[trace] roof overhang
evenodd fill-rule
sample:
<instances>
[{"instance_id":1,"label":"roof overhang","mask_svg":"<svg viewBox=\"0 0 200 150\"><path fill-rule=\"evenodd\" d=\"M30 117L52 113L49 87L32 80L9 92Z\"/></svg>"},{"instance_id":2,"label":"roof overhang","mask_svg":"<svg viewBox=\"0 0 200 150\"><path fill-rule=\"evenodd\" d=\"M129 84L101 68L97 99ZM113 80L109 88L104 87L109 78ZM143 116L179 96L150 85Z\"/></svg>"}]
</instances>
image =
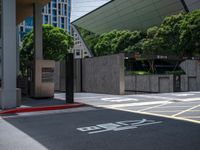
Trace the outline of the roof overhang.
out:
<instances>
[{"instance_id":1,"label":"roof overhang","mask_svg":"<svg viewBox=\"0 0 200 150\"><path fill-rule=\"evenodd\" d=\"M22 22L26 17L34 15L33 14L33 4L36 3L43 5L45 5L49 3L50 2L52 1L50 0L16 0L16 23L18 24Z\"/></svg>"},{"instance_id":2,"label":"roof overhang","mask_svg":"<svg viewBox=\"0 0 200 150\"><path fill-rule=\"evenodd\" d=\"M190 11L195 9L199 9L200 7L200 1L198 0L143 0L112 0L112 1L108 3L86 15L72 22L72 24L83 28L95 33L100 34L116 29L121 30L127 29L128 30L144 30L151 26L159 25L165 17L171 15L186 11L184 7L183 2L184 2Z\"/></svg>"}]
</instances>

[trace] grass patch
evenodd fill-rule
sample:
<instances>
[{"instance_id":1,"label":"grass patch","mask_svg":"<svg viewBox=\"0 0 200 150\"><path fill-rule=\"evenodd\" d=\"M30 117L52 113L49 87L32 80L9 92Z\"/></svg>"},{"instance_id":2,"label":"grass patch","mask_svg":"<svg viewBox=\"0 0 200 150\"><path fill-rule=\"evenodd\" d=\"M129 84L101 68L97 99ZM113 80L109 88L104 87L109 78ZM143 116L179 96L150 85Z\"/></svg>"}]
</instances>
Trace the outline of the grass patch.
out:
<instances>
[{"instance_id":1,"label":"grass patch","mask_svg":"<svg viewBox=\"0 0 200 150\"><path fill-rule=\"evenodd\" d=\"M127 71L126 74L129 75L151 75L152 73L145 71Z\"/></svg>"}]
</instances>

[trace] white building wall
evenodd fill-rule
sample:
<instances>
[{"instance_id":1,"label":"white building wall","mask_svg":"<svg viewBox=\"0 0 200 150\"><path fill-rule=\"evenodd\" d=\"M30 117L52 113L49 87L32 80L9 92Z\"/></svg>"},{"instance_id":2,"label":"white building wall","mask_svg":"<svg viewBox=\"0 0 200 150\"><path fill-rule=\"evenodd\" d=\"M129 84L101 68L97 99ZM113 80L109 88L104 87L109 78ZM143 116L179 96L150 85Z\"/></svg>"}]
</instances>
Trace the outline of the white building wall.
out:
<instances>
[{"instance_id":1,"label":"white building wall","mask_svg":"<svg viewBox=\"0 0 200 150\"><path fill-rule=\"evenodd\" d=\"M71 26L71 33L74 39L74 45L73 50L74 54L74 58L78 59L79 58L91 57L93 56L91 52L82 38L80 34L76 28L72 25Z\"/></svg>"}]
</instances>

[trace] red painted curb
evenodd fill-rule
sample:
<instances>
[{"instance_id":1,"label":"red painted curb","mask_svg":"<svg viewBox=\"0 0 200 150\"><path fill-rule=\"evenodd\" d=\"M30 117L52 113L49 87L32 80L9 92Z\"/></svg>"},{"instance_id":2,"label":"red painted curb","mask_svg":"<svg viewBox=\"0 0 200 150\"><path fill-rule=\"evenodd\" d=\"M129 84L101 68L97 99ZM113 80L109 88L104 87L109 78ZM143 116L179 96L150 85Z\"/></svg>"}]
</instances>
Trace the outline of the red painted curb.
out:
<instances>
[{"instance_id":1,"label":"red painted curb","mask_svg":"<svg viewBox=\"0 0 200 150\"><path fill-rule=\"evenodd\" d=\"M17 113L30 112L44 111L57 110L72 108L75 108L85 106L85 104L78 103L76 104L68 104L62 105L46 106L35 107L27 108L20 108L12 109L8 110L0 111L0 114L13 114Z\"/></svg>"}]
</instances>

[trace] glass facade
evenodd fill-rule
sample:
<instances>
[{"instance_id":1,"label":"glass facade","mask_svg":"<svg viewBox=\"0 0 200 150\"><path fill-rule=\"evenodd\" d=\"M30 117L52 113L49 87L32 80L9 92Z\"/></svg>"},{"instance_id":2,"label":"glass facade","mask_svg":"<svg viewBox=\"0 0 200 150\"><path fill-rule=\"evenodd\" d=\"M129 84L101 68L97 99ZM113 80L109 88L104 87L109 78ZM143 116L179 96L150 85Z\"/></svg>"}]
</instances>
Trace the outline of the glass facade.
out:
<instances>
[{"instance_id":1,"label":"glass facade","mask_svg":"<svg viewBox=\"0 0 200 150\"><path fill-rule=\"evenodd\" d=\"M66 31L70 32L70 26L71 8L71 0L52 0L51 3L47 4L43 9L43 24L50 24L56 27L58 27L62 28ZM24 22L20 24L19 33L20 31L20 41L22 41L25 35L26 34L32 30L33 26L33 17L28 17Z\"/></svg>"}]
</instances>

